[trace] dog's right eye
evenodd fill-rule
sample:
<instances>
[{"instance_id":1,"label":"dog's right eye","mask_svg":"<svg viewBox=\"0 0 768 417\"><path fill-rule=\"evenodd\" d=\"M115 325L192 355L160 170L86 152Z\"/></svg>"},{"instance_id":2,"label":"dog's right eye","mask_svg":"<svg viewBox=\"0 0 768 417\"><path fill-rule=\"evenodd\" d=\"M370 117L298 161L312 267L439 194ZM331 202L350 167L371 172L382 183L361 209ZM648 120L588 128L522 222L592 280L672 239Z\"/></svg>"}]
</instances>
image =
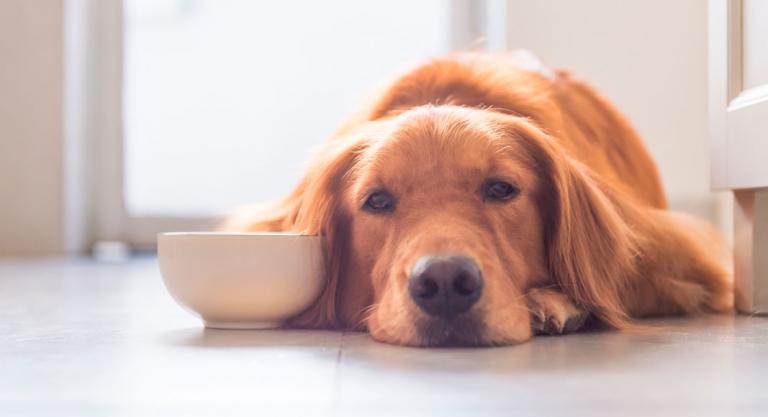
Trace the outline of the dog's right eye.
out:
<instances>
[{"instance_id":1,"label":"dog's right eye","mask_svg":"<svg viewBox=\"0 0 768 417\"><path fill-rule=\"evenodd\" d=\"M504 181L492 180L485 185L485 197L490 200L503 202L511 199L519 193L519 189L512 185Z\"/></svg>"},{"instance_id":2,"label":"dog's right eye","mask_svg":"<svg viewBox=\"0 0 768 417\"><path fill-rule=\"evenodd\" d=\"M394 199L388 192L384 191L378 191L371 194L366 200L364 204L363 208L371 212L377 213L393 211L394 207Z\"/></svg>"}]
</instances>

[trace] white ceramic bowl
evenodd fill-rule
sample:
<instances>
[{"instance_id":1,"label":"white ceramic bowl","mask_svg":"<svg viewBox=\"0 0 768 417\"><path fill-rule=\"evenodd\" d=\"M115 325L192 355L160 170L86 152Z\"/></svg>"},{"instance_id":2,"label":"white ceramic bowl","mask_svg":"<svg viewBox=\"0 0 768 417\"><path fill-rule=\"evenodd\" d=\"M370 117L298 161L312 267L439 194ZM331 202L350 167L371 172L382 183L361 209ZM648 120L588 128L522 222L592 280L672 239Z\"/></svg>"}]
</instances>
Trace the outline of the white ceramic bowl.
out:
<instances>
[{"instance_id":1,"label":"white ceramic bowl","mask_svg":"<svg viewBox=\"0 0 768 417\"><path fill-rule=\"evenodd\" d=\"M158 235L158 255L161 273L168 291L179 304L202 318L206 327L232 329L258 329L278 327L288 319L308 308L318 297L323 287L323 259L320 237L285 233L165 233Z\"/></svg>"}]
</instances>

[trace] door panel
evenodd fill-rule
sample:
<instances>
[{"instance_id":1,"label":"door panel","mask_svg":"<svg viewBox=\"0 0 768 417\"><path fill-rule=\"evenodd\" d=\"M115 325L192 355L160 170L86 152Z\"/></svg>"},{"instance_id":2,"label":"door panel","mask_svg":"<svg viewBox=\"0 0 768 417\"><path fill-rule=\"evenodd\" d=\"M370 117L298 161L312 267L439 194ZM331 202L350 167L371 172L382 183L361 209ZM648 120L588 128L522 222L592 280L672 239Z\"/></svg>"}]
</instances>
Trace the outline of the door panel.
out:
<instances>
[{"instance_id":1,"label":"door panel","mask_svg":"<svg viewBox=\"0 0 768 417\"><path fill-rule=\"evenodd\" d=\"M765 27L768 22L768 1L762 0L744 0L742 14L743 58L743 85L744 89L750 89L768 85L768 46L768 29Z\"/></svg>"},{"instance_id":2,"label":"door panel","mask_svg":"<svg viewBox=\"0 0 768 417\"><path fill-rule=\"evenodd\" d=\"M710 0L710 113L713 138L712 155L712 185L718 189L741 189L768 187L768 166L765 162L768 154L768 25L760 24L768 21L768 2L761 0Z\"/></svg>"}]
</instances>

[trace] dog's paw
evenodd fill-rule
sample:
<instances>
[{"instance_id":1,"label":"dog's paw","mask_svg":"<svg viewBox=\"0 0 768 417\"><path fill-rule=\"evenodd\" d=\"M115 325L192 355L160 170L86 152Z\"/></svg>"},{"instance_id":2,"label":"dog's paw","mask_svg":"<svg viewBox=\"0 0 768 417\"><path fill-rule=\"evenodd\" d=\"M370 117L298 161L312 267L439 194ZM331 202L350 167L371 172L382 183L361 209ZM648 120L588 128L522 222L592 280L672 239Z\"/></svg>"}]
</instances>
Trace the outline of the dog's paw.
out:
<instances>
[{"instance_id":1,"label":"dog's paw","mask_svg":"<svg viewBox=\"0 0 768 417\"><path fill-rule=\"evenodd\" d=\"M587 311L579 307L568 297L558 290L542 288L543 289L532 289L526 295L526 299L528 307L531 313L531 321L534 332L539 334L558 335L574 332L580 329L584 326L589 315Z\"/></svg>"}]
</instances>

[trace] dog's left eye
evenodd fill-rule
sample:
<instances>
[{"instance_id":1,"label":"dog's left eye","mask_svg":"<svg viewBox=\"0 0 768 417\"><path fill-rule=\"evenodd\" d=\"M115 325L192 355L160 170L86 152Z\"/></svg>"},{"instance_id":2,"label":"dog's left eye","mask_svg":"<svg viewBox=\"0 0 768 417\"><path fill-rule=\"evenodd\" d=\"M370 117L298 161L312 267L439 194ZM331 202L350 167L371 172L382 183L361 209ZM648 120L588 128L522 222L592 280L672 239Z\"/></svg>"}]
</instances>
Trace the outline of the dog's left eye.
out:
<instances>
[{"instance_id":1,"label":"dog's left eye","mask_svg":"<svg viewBox=\"0 0 768 417\"><path fill-rule=\"evenodd\" d=\"M394 207L394 199L388 192L384 191L378 191L371 194L367 199L364 204L364 209L373 212L384 212L391 211Z\"/></svg>"},{"instance_id":2,"label":"dog's left eye","mask_svg":"<svg viewBox=\"0 0 768 417\"><path fill-rule=\"evenodd\" d=\"M485 198L487 199L499 201L505 201L509 200L517 195L519 191L519 189L512 185L506 182L502 181L489 181L486 185L484 190Z\"/></svg>"}]
</instances>

